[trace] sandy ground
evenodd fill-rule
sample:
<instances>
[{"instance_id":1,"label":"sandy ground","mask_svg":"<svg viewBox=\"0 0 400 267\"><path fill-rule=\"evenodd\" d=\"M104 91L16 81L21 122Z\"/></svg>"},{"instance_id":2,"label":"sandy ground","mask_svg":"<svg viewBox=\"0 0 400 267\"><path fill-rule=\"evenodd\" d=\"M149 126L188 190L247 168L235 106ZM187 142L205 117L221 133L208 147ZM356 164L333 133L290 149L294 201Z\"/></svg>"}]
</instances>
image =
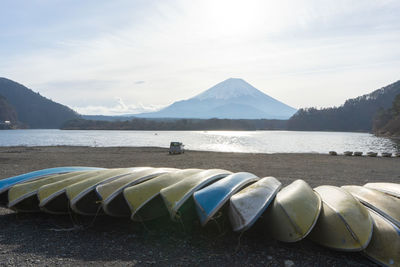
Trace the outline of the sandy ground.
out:
<instances>
[{"instance_id":1,"label":"sandy ground","mask_svg":"<svg viewBox=\"0 0 400 267\"><path fill-rule=\"evenodd\" d=\"M230 230L228 222L201 228L197 222L181 224L170 222L167 217L150 223L138 224L126 219L117 219L104 216L97 217L61 216L42 214L18 214L0 207L0 265L41 265L45 266L62 265L72 265L76 266L99 265L115 266L124 265L223 265L286 266L357 266L368 266L373 264L359 253L335 252L316 245L307 240L292 244L280 243L270 238L263 230L263 226L260 222L249 231L240 236ZM375 181L400 182L400 158L378 158L333 156L314 154L264 154L224 153L188 151L183 155L169 156L166 149L158 148L107 148L61 147L0 147L0 179L39 169L61 166L79 166L120 167L143 166L189 168L221 168L233 171L248 171L260 176L275 176L285 185L296 179L303 179L313 186L327 184L331 185L362 184Z\"/></svg>"}]
</instances>

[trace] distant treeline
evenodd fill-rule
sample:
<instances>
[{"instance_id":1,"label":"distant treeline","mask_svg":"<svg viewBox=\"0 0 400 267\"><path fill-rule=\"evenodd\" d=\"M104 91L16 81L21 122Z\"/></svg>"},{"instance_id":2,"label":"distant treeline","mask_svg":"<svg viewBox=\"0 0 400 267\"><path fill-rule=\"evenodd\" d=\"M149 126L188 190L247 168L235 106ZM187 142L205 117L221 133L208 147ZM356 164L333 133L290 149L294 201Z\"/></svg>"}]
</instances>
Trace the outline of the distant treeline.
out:
<instances>
[{"instance_id":1,"label":"distant treeline","mask_svg":"<svg viewBox=\"0 0 400 267\"><path fill-rule=\"evenodd\" d=\"M377 135L394 136L400 137L400 93L395 99L391 108L385 110L381 109L375 117L374 120L374 126L373 124L374 131Z\"/></svg>"},{"instance_id":2,"label":"distant treeline","mask_svg":"<svg viewBox=\"0 0 400 267\"><path fill-rule=\"evenodd\" d=\"M339 107L319 109L314 108L300 109L288 122L288 130L326 131L372 131L374 118L379 110L390 108L394 99L400 92L400 81L397 82L368 94L352 99L347 100L343 105Z\"/></svg>"},{"instance_id":3,"label":"distant treeline","mask_svg":"<svg viewBox=\"0 0 400 267\"><path fill-rule=\"evenodd\" d=\"M166 120L143 119L139 118L134 118L134 119L123 121L102 121L78 119L68 121L63 125L61 129L68 130L156 130L160 131L165 130L282 130L286 129L286 125L287 121L283 120L265 120L267 119L251 120L215 119L188 119Z\"/></svg>"}]
</instances>

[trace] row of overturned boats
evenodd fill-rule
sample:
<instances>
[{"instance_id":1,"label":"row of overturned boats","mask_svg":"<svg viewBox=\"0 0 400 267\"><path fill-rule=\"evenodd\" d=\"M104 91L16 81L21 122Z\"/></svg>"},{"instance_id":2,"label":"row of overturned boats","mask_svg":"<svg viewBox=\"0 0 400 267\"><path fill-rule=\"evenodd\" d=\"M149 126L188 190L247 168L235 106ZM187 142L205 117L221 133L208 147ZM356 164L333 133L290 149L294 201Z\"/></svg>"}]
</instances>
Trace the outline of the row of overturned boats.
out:
<instances>
[{"instance_id":1,"label":"row of overturned boats","mask_svg":"<svg viewBox=\"0 0 400 267\"><path fill-rule=\"evenodd\" d=\"M273 238L283 242L297 242L307 237L317 243L332 249L346 251L361 251L372 260L384 266L400 266L400 184L390 183L369 183L363 186L346 186L338 187L326 185L311 188L304 180L297 180L285 187L274 177L260 178L253 174L246 172L233 173L223 169L183 169L142 167L109 169L86 167L61 167L36 171L0 180L0 205L21 212L35 212L42 211L55 214L67 214L71 212L84 215L97 215L101 213L117 217L129 217L135 221L149 221L168 214L173 221L178 221L198 218L203 226L216 218L221 211L227 215L234 231L243 232L250 228L259 219Z\"/></svg>"},{"instance_id":2,"label":"row of overturned boats","mask_svg":"<svg viewBox=\"0 0 400 267\"><path fill-rule=\"evenodd\" d=\"M344 150L343 155L348 156L363 156L363 152L359 151L354 151L356 152L350 151L345 151ZM393 156L399 158L400 156L400 152L393 153L389 152L382 152L381 155L382 157L391 158L393 154ZM370 151L366 153L366 156L371 157L377 157L379 153ZM336 156L339 154L335 151L329 151L329 155Z\"/></svg>"}]
</instances>

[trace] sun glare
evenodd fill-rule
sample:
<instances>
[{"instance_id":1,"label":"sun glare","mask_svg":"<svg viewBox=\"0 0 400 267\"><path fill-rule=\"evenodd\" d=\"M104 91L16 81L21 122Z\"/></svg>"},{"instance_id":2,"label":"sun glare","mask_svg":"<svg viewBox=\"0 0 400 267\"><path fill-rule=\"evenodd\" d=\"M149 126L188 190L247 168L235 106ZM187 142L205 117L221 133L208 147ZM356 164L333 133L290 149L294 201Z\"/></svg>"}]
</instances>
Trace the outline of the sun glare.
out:
<instances>
[{"instance_id":1,"label":"sun glare","mask_svg":"<svg viewBox=\"0 0 400 267\"><path fill-rule=\"evenodd\" d=\"M267 1L253 0L249 1L231 0L223 0L219 1L211 1L208 5L208 26L216 33L222 35L246 35L255 34L261 30L264 32L267 31L277 31L281 25L284 18L285 9L281 2L279 5L276 1Z\"/></svg>"}]
</instances>

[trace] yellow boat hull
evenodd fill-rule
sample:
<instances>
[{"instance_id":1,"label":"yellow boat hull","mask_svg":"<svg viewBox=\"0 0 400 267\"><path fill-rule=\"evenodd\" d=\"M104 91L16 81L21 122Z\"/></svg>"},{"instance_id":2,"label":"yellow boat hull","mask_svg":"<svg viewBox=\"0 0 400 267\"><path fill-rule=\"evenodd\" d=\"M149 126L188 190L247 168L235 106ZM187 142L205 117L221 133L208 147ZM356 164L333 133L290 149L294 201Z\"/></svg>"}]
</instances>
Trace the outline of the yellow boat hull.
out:
<instances>
[{"instance_id":1,"label":"yellow boat hull","mask_svg":"<svg viewBox=\"0 0 400 267\"><path fill-rule=\"evenodd\" d=\"M105 175L98 176L84 180L74 184L67 187L66 188L65 192L71 206L71 210L78 214L85 215L95 215L101 211L101 200L95 191L96 187L97 186L103 183L106 183L127 175L135 171L135 169L131 168L123 168L119 169L114 169L112 173Z\"/></svg>"},{"instance_id":2,"label":"yellow boat hull","mask_svg":"<svg viewBox=\"0 0 400 267\"><path fill-rule=\"evenodd\" d=\"M369 209L368 210L374 222L374 228L372 238L368 246L365 250L364 253L372 260L383 266L400 266L400 228L393 224L377 213Z\"/></svg>"},{"instance_id":3,"label":"yellow boat hull","mask_svg":"<svg viewBox=\"0 0 400 267\"><path fill-rule=\"evenodd\" d=\"M360 251L366 248L370 241L373 230L373 222L366 208L348 192L346 190L332 186L321 186L314 189L321 197L323 203L321 213L317 222L313 230L309 236L313 241L319 244L336 250L349 251Z\"/></svg>"},{"instance_id":4,"label":"yellow boat hull","mask_svg":"<svg viewBox=\"0 0 400 267\"><path fill-rule=\"evenodd\" d=\"M61 181L80 175L92 173L94 171L84 171L82 172L74 172L63 174L59 174L51 175L47 177L29 182L18 184L10 188L8 192L8 207L12 209L17 211L28 212L33 212L40 211L37 193L40 187L60 181Z\"/></svg>"},{"instance_id":5,"label":"yellow boat hull","mask_svg":"<svg viewBox=\"0 0 400 267\"><path fill-rule=\"evenodd\" d=\"M394 183L368 183L364 185L364 187L380 191L387 194L391 195L395 197L400 198L400 184Z\"/></svg>"},{"instance_id":6,"label":"yellow boat hull","mask_svg":"<svg viewBox=\"0 0 400 267\"><path fill-rule=\"evenodd\" d=\"M317 221L321 210L321 199L305 181L301 180L297 180L285 187L277 194L273 202L267 210L264 216L267 229L271 236L280 241L285 242L295 242L299 241L307 236L313 228Z\"/></svg>"},{"instance_id":7,"label":"yellow boat hull","mask_svg":"<svg viewBox=\"0 0 400 267\"><path fill-rule=\"evenodd\" d=\"M181 170L168 173L144 182L140 184L133 186L124 189L123 194L126 201L131 211L131 219L135 221L144 221L154 219L168 213L162 200L159 195L162 189L203 171L202 169L188 169L184 170Z\"/></svg>"},{"instance_id":8,"label":"yellow boat hull","mask_svg":"<svg viewBox=\"0 0 400 267\"><path fill-rule=\"evenodd\" d=\"M365 206L375 211L393 223L398 227L400 227L400 199L386 194L382 192L360 186L343 186L341 187L349 192Z\"/></svg>"},{"instance_id":9,"label":"yellow boat hull","mask_svg":"<svg viewBox=\"0 0 400 267\"><path fill-rule=\"evenodd\" d=\"M91 173L83 174L67 179L40 187L37 194L39 201L39 205L40 209L46 212L56 214L63 214L67 213L71 211L69 200L66 194L66 191L68 187L81 183L87 180L96 179L105 179L117 175L121 173L120 169L109 169L105 170L95 171Z\"/></svg>"},{"instance_id":10,"label":"yellow boat hull","mask_svg":"<svg viewBox=\"0 0 400 267\"><path fill-rule=\"evenodd\" d=\"M136 185L159 176L166 173L177 170L178 169L166 168L144 168L144 169L127 175L118 179L112 181L108 183L103 184L96 187L96 191L102 200L102 207L105 213L108 215L119 217L129 217L131 213L129 207L126 202L123 196L123 190L128 187Z\"/></svg>"}]
</instances>

